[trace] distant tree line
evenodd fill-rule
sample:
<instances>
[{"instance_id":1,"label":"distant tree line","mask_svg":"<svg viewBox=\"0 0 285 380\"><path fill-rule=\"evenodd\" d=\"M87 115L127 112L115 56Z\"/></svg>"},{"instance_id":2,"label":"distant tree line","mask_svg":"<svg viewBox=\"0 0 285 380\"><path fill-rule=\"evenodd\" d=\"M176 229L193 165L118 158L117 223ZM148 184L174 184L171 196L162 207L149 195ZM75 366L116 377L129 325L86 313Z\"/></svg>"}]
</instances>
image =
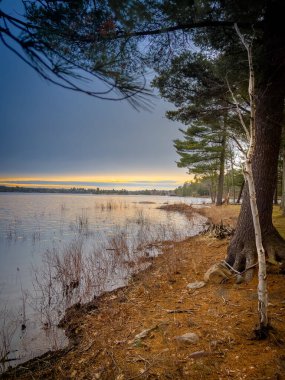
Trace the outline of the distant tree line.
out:
<instances>
[{"instance_id":1,"label":"distant tree line","mask_svg":"<svg viewBox=\"0 0 285 380\"><path fill-rule=\"evenodd\" d=\"M211 199L212 203L216 203L217 194L218 180L219 174L216 172L211 175L197 176L192 181L188 181L174 190L176 196L207 197ZM234 170L226 172L224 178L224 183L222 197L222 203L227 202L239 203L241 200L242 192L244 185L244 181L242 172L241 168L240 170L234 169Z\"/></svg>"},{"instance_id":2,"label":"distant tree line","mask_svg":"<svg viewBox=\"0 0 285 380\"><path fill-rule=\"evenodd\" d=\"M131 195L175 195L173 190L161 190L153 189L137 190L115 189L105 189L95 188L97 189L89 188L75 188L77 187L69 188L51 188L33 187L11 186L0 186L0 192L10 192L33 193L46 193L77 194L108 194Z\"/></svg>"}]
</instances>

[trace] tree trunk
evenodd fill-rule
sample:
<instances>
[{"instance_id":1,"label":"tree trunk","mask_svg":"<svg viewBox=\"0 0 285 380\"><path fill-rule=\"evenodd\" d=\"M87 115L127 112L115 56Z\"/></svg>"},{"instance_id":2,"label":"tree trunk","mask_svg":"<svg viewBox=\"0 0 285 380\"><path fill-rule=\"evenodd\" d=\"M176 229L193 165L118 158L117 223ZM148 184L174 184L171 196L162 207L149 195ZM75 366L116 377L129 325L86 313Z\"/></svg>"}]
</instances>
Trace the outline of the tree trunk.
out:
<instances>
[{"instance_id":1,"label":"tree trunk","mask_svg":"<svg viewBox=\"0 0 285 380\"><path fill-rule=\"evenodd\" d=\"M251 213L253 217L253 222L255 234L255 244L258 254L258 298L259 322L259 330L264 333L268 326L268 316L267 312L268 304L267 279L266 270L266 265L265 252L262 241L262 237L260 225L260 220L259 213L257 208L256 195L255 184L253 179L253 175L250 154L250 150L246 158L245 169L245 176L247 180L249 195L251 209Z\"/></svg>"},{"instance_id":2,"label":"tree trunk","mask_svg":"<svg viewBox=\"0 0 285 380\"><path fill-rule=\"evenodd\" d=\"M277 179L276 186L274 194L274 205L278 205L278 181Z\"/></svg>"},{"instance_id":3,"label":"tree trunk","mask_svg":"<svg viewBox=\"0 0 285 380\"><path fill-rule=\"evenodd\" d=\"M219 172L218 183L217 195L216 204L217 206L222 205L223 201L224 180L225 162L226 139L225 127L224 125L223 130L223 132L221 148L222 148L220 158Z\"/></svg>"},{"instance_id":4,"label":"tree trunk","mask_svg":"<svg viewBox=\"0 0 285 380\"><path fill-rule=\"evenodd\" d=\"M234 171L233 156L233 152L231 148L230 150L230 156L231 172L231 177L233 196L233 202L235 205L236 199L235 186L234 175Z\"/></svg>"},{"instance_id":5,"label":"tree trunk","mask_svg":"<svg viewBox=\"0 0 285 380\"><path fill-rule=\"evenodd\" d=\"M278 159L277 171L276 182L275 186L274 199L274 205L278 205L278 186L280 174L279 165L280 157L280 153Z\"/></svg>"},{"instance_id":6,"label":"tree trunk","mask_svg":"<svg viewBox=\"0 0 285 380\"><path fill-rule=\"evenodd\" d=\"M258 84L256 104L256 147L252 164L257 197L257 203L260 219L263 242L267 255L271 261L285 261L285 243L272 224L272 217L273 199L277 175L278 156L281 138L285 91L285 23L280 21L280 14L285 14L285 2L281 0L269 1L265 16L264 45L263 59L260 63L259 72L261 72L261 79ZM229 246L227 260L235 269L241 271L256 262L256 253L254 232L247 184L244 191L243 200L235 234Z\"/></svg>"},{"instance_id":7,"label":"tree trunk","mask_svg":"<svg viewBox=\"0 0 285 380\"><path fill-rule=\"evenodd\" d=\"M245 183L244 179L241 185L239 193L237 198L237 202L235 203L239 204L240 203L244 188Z\"/></svg>"},{"instance_id":8,"label":"tree trunk","mask_svg":"<svg viewBox=\"0 0 285 380\"><path fill-rule=\"evenodd\" d=\"M285 216L285 147L283 147L282 156L283 160L282 161L282 190L281 203L282 215Z\"/></svg>"},{"instance_id":9,"label":"tree trunk","mask_svg":"<svg viewBox=\"0 0 285 380\"><path fill-rule=\"evenodd\" d=\"M213 182L215 182L212 176L210 179L209 185L209 189L211 198L211 201L214 205L216 198L215 183Z\"/></svg>"}]
</instances>

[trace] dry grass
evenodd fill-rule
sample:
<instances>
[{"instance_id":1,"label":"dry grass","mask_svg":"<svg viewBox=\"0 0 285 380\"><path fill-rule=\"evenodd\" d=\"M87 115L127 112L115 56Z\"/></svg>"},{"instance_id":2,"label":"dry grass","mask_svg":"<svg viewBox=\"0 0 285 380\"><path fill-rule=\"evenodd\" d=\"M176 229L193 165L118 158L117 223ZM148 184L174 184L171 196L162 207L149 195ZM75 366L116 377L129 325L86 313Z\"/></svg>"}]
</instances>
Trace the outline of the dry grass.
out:
<instances>
[{"instance_id":1,"label":"dry grass","mask_svg":"<svg viewBox=\"0 0 285 380\"><path fill-rule=\"evenodd\" d=\"M190 219L193 217L193 214L196 210L190 205L188 205L184 203L177 203L173 204L168 204L160 206L159 209L160 209L173 212L178 212L183 213L183 214Z\"/></svg>"},{"instance_id":2,"label":"dry grass","mask_svg":"<svg viewBox=\"0 0 285 380\"><path fill-rule=\"evenodd\" d=\"M250 284L210 284L198 290L187 290L187 283L203 279L206 268L225 258L228 241L218 241L202 235L182 242L163 243L164 254L150 259L151 267L133 276L128 286L102 295L87 305L71 309L64 322L67 333L76 343L69 351L46 356L8 373L4 378L15 379L73 379L132 380L136 379L179 380L230 380L276 380L285 378L285 329L284 325L285 311L284 303L285 283L284 277L273 274L268 275L270 301L269 314L275 331L268 341L251 340L252 332L258 319L256 289L257 285L256 278ZM176 337L189 332L194 332L200 337L197 343L188 345L178 342ZM236 216L228 214L229 219L233 221ZM135 338L144 331L144 337Z\"/></svg>"},{"instance_id":3,"label":"dry grass","mask_svg":"<svg viewBox=\"0 0 285 380\"><path fill-rule=\"evenodd\" d=\"M227 205L217 206L213 205L211 206L195 208L195 211L201 214L209 219L211 223L216 224L221 224L228 225L232 227L235 227L240 210L240 205Z\"/></svg>"},{"instance_id":4,"label":"dry grass","mask_svg":"<svg viewBox=\"0 0 285 380\"><path fill-rule=\"evenodd\" d=\"M273 209L273 222L278 231L285 240L285 218L282 214L282 212L279 206L274 206Z\"/></svg>"},{"instance_id":5,"label":"dry grass","mask_svg":"<svg viewBox=\"0 0 285 380\"><path fill-rule=\"evenodd\" d=\"M174 204L164 205L159 207L159 208L167 211L171 211L183 213L188 219L192 219L194 214L198 213L205 217L209 219L212 224L221 224L228 225L235 228L236 223L240 210L240 205L230 205L214 206L216 205L206 206L194 205L194 206L183 203L176 203Z\"/></svg>"},{"instance_id":6,"label":"dry grass","mask_svg":"<svg viewBox=\"0 0 285 380\"><path fill-rule=\"evenodd\" d=\"M34 267L33 292L29 292L29 303L37 314L39 321L45 330L50 330L56 326L67 308L79 302L86 303L104 292L126 284L130 276L144 268L149 258L156 255L160 252L160 242L167 239L178 240L182 237L169 225L159 224L153 225L139 208L134 221L114 231L111 235L100 236L100 243L94 241L94 246L88 250L84 249L84 243L90 234L88 219L84 213L76 219L73 228L76 237L69 243L60 248L54 248L45 252L42 257L42 263L38 268ZM175 266L175 259L169 265L172 271Z\"/></svg>"},{"instance_id":7,"label":"dry grass","mask_svg":"<svg viewBox=\"0 0 285 380\"><path fill-rule=\"evenodd\" d=\"M270 305L270 315L272 323L279 333L267 341L254 341L249 339L258 317L257 313L256 280L249 284L234 285L230 284L209 284L205 287L194 291L187 290L187 283L202 279L206 268L215 262L224 258L228 243L202 237L196 237L180 243L164 244L164 254L152 260L152 267L136 275L127 287L103 295L85 307L78 307L68 314L71 318L65 319L65 328L78 343L66 354L60 353L51 359L43 358L32 372L28 370L35 362L25 365L25 370L18 369L10 373L10 378L25 379L99 379L106 380L163 379L190 380L207 379L222 380L259 379L282 379L284 374L284 347L282 342L285 338L283 296L285 289L285 280L269 274ZM199 337L199 341L191 345L180 343L175 338L187 332L195 332ZM173 258L175 264L169 272L169 264ZM144 331L146 337L134 338Z\"/></svg>"},{"instance_id":8,"label":"dry grass","mask_svg":"<svg viewBox=\"0 0 285 380\"><path fill-rule=\"evenodd\" d=\"M7 310L5 306L1 306L0 313L0 372L6 370L13 360L14 360L15 352L11 351L12 343L14 337L17 329L18 322L14 315L13 315Z\"/></svg>"}]
</instances>

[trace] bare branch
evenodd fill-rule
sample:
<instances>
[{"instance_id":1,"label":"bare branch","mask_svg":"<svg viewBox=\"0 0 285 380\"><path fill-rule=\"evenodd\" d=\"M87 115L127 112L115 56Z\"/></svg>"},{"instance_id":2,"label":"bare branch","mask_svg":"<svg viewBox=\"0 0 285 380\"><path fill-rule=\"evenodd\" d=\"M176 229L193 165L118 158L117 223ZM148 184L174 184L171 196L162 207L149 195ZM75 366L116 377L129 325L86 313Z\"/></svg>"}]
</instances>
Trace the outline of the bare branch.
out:
<instances>
[{"instance_id":1,"label":"bare branch","mask_svg":"<svg viewBox=\"0 0 285 380\"><path fill-rule=\"evenodd\" d=\"M244 153L242 154L246 155L246 153L244 149L237 138L235 138L237 137L233 135L229 135L229 139L230 137L236 144L241 153Z\"/></svg>"},{"instance_id":2,"label":"bare branch","mask_svg":"<svg viewBox=\"0 0 285 380\"><path fill-rule=\"evenodd\" d=\"M229 90L233 99L234 103L236 107L236 110L240 120L240 122L244 130L247 137L248 141L250 141L250 133L244 121L239 104L234 94L228 81L228 79L226 76L226 82Z\"/></svg>"}]
</instances>

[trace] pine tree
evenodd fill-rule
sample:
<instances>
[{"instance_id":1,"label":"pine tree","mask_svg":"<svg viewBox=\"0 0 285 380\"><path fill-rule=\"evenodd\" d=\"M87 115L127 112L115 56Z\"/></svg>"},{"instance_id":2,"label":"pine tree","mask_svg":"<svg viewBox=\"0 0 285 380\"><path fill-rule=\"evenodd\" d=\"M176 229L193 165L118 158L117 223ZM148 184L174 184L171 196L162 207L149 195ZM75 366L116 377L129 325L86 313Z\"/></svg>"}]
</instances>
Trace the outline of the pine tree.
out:
<instances>
[{"instance_id":1,"label":"pine tree","mask_svg":"<svg viewBox=\"0 0 285 380\"><path fill-rule=\"evenodd\" d=\"M217 194L217 204L222 204L223 186L224 167L226 144L226 136L220 128L216 128L213 125L209 126L200 125L197 123L192 125L186 131L180 130L183 134L184 140L180 140L178 139L174 141L174 145L181 158L177 163L178 167L184 167L188 168L189 174L195 174L201 177L209 176L214 177L219 177L219 186Z\"/></svg>"},{"instance_id":2,"label":"pine tree","mask_svg":"<svg viewBox=\"0 0 285 380\"><path fill-rule=\"evenodd\" d=\"M144 92L144 77L147 67L154 67L158 70L166 67L174 56L193 48L193 43L212 57L222 55L226 57L227 66L233 76L239 76L242 64L247 64L246 55L241 46L233 26L236 22L245 38L254 34L253 53L253 62L256 75L256 147L252 160L254 179L262 233L265 250L277 261L285 261L285 243L272 224L272 201L276 185L277 167L283 120L285 92L285 25L283 18L285 11L285 0L263 0L241 1L207 0L196 1L158 0L134 1L82 0L78 1L25 1L27 21L14 18L0 10L0 36L2 42L19 55L19 51L15 50L14 43L26 52L21 57L43 76L51 80L55 77L66 80L64 86L77 91L81 90L68 82L72 79L80 77L78 69L105 81L108 89L101 96L108 98L113 89L120 91L126 98ZM243 271L256 253L254 241L254 231L248 191L245 186L243 201L235 235L230 244L227 260L236 270ZM15 30L21 31L20 37L15 35Z\"/></svg>"}]
</instances>

